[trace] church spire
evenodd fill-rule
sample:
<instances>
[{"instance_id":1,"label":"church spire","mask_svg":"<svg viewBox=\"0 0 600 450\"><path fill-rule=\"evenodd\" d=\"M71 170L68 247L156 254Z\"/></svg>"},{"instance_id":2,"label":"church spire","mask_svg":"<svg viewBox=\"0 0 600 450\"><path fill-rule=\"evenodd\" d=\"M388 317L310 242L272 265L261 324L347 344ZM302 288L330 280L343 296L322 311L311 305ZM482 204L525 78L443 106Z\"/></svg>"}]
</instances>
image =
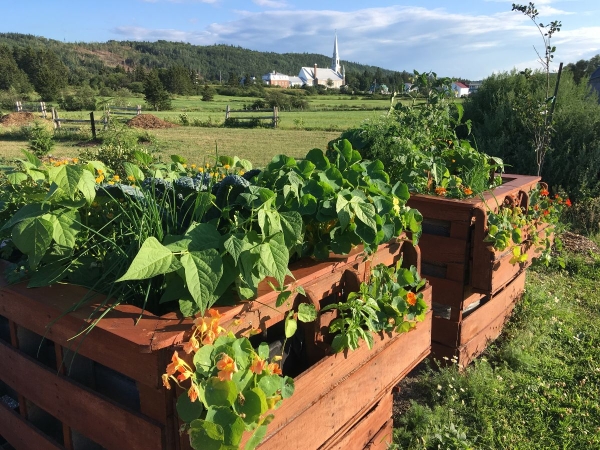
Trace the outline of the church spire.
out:
<instances>
[{"instance_id":1,"label":"church spire","mask_svg":"<svg viewBox=\"0 0 600 450\"><path fill-rule=\"evenodd\" d=\"M339 74L341 69L338 50L337 33L335 35L333 54L332 60L331 67L332 70Z\"/></svg>"}]
</instances>

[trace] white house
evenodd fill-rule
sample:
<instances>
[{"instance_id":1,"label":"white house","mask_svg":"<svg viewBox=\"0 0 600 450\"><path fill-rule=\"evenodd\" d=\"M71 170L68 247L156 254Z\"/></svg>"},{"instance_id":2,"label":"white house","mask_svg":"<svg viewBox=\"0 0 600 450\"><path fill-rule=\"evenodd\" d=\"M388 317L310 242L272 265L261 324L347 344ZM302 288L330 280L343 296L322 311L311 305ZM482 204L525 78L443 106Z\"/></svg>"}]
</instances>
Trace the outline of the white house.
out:
<instances>
[{"instance_id":1,"label":"white house","mask_svg":"<svg viewBox=\"0 0 600 450\"><path fill-rule=\"evenodd\" d=\"M321 85L334 88L339 88L345 84L345 69L340 65L338 49L337 36L336 34L334 42L333 56L330 68L318 68L316 63L313 67L302 67L298 76L302 81L303 85L314 86Z\"/></svg>"},{"instance_id":2,"label":"white house","mask_svg":"<svg viewBox=\"0 0 600 450\"><path fill-rule=\"evenodd\" d=\"M468 85L469 89L469 94L473 94L476 93L481 86L482 85L482 81L473 81Z\"/></svg>"},{"instance_id":3,"label":"white house","mask_svg":"<svg viewBox=\"0 0 600 450\"><path fill-rule=\"evenodd\" d=\"M282 74L275 71L270 73L262 76L262 79L265 84L275 86L279 86L283 88L287 88L290 87L290 80L288 75Z\"/></svg>"},{"instance_id":4,"label":"white house","mask_svg":"<svg viewBox=\"0 0 600 450\"><path fill-rule=\"evenodd\" d=\"M466 85L460 82L452 82L451 89L455 92L455 96L458 97L465 97L469 95L469 87Z\"/></svg>"}]
</instances>

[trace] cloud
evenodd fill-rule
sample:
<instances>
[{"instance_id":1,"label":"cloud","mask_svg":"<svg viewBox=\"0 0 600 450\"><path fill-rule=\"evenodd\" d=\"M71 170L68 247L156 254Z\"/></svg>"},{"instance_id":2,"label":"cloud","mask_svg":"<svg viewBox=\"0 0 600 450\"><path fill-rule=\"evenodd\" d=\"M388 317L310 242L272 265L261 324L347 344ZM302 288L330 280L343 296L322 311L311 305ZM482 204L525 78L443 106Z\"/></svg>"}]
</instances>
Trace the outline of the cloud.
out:
<instances>
[{"instance_id":1,"label":"cloud","mask_svg":"<svg viewBox=\"0 0 600 450\"><path fill-rule=\"evenodd\" d=\"M281 8L287 8L288 6L287 2L285 1L273 0L252 0L255 4L262 7L278 9Z\"/></svg>"},{"instance_id":2,"label":"cloud","mask_svg":"<svg viewBox=\"0 0 600 450\"><path fill-rule=\"evenodd\" d=\"M509 11L485 15L453 13L444 8L432 9L416 6L393 6L366 8L347 12L328 10L270 10L258 12L233 11L231 21L208 24L200 30L150 29L139 27L117 27L114 32L129 39L144 40L164 39L189 42L196 45L233 44L258 51L332 54L334 33L337 29L341 59L396 70L434 71L443 76L461 76L473 79L483 78L495 71L509 70L526 64L536 69L534 46L543 50L543 45L538 30L525 15ZM568 31L563 28L551 41L558 47L555 60L569 61L593 56L600 48L600 27L581 28ZM258 2L281 3L274 0L254 0Z\"/></svg>"}]
</instances>

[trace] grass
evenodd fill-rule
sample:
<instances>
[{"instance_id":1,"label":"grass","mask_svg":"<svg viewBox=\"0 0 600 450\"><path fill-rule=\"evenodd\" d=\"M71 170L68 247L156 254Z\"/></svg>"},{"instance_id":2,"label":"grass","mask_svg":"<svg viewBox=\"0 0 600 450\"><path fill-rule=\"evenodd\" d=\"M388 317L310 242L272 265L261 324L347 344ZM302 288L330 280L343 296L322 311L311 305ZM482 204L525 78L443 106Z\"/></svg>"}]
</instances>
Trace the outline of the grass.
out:
<instances>
[{"instance_id":1,"label":"grass","mask_svg":"<svg viewBox=\"0 0 600 450\"><path fill-rule=\"evenodd\" d=\"M431 368L417 378L417 389L424 395L419 403L414 402L408 411L395 419L395 441L397 448L408 449L585 449L600 448L600 317L600 254L592 258L567 255L565 269L558 268L529 270L525 293L501 339L487 350L486 354L461 373L455 365L438 371Z\"/></svg>"}]
</instances>

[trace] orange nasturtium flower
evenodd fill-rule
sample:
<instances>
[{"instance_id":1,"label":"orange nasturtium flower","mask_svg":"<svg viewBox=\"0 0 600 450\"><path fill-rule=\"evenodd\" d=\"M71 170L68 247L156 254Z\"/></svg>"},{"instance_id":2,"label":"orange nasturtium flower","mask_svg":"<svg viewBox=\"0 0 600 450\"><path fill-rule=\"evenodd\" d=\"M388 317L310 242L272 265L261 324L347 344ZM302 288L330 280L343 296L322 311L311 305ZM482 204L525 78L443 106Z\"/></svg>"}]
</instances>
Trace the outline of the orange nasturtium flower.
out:
<instances>
[{"instance_id":1,"label":"orange nasturtium flower","mask_svg":"<svg viewBox=\"0 0 600 450\"><path fill-rule=\"evenodd\" d=\"M189 340L189 341L184 344L183 349L185 353L189 354L193 352L197 352L198 351L200 346L198 340L194 337L196 336L192 335Z\"/></svg>"},{"instance_id":2,"label":"orange nasturtium flower","mask_svg":"<svg viewBox=\"0 0 600 450\"><path fill-rule=\"evenodd\" d=\"M547 196L549 195L549 191L547 189L544 189L540 190L540 195L543 196Z\"/></svg>"},{"instance_id":3,"label":"orange nasturtium flower","mask_svg":"<svg viewBox=\"0 0 600 450\"><path fill-rule=\"evenodd\" d=\"M567 198L565 202L565 204L567 207L571 207L572 205L572 201L571 203L570 199Z\"/></svg>"},{"instance_id":4,"label":"orange nasturtium flower","mask_svg":"<svg viewBox=\"0 0 600 450\"><path fill-rule=\"evenodd\" d=\"M276 375L281 375L283 374L281 369L279 365L275 363L270 363L267 368L270 373Z\"/></svg>"},{"instance_id":5,"label":"orange nasturtium flower","mask_svg":"<svg viewBox=\"0 0 600 450\"><path fill-rule=\"evenodd\" d=\"M199 392L198 388L196 384L192 382L190 389L188 391L188 396L191 402L195 402L198 398Z\"/></svg>"},{"instance_id":6,"label":"orange nasturtium flower","mask_svg":"<svg viewBox=\"0 0 600 450\"><path fill-rule=\"evenodd\" d=\"M472 189L468 188L470 187L465 187L463 190L464 194L467 195L472 195L473 193Z\"/></svg>"},{"instance_id":7,"label":"orange nasturtium flower","mask_svg":"<svg viewBox=\"0 0 600 450\"><path fill-rule=\"evenodd\" d=\"M412 292L408 292L406 300L409 305L414 306L416 305L417 301L417 296Z\"/></svg>"},{"instance_id":8,"label":"orange nasturtium flower","mask_svg":"<svg viewBox=\"0 0 600 450\"><path fill-rule=\"evenodd\" d=\"M543 211L543 215L546 216L550 214L549 209L548 211L547 209Z\"/></svg>"},{"instance_id":9,"label":"orange nasturtium flower","mask_svg":"<svg viewBox=\"0 0 600 450\"><path fill-rule=\"evenodd\" d=\"M443 187L436 187L435 190L435 192L437 195L444 196L446 195L446 189Z\"/></svg>"},{"instance_id":10,"label":"orange nasturtium flower","mask_svg":"<svg viewBox=\"0 0 600 450\"><path fill-rule=\"evenodd\" d=\"M251 372L255 373L256 374L261 374L264 370L266 367L266 360L263 360L257 356L255 356L255 357L250 368Z\"/></svg>"},{"instance_id":11,"label":"orange nasturtium flower","mask_svg":"<svg viewBox=\"0 0 600 450\"><path fill-rule=\"evenodd\" d=\"M228 380L231 381L234 373L238 371L235 361L227 354L223 353L221 359L217 362L216 366L219 371L217 375L220 380L224 381Z\"/></svg>"}]
</instances>

